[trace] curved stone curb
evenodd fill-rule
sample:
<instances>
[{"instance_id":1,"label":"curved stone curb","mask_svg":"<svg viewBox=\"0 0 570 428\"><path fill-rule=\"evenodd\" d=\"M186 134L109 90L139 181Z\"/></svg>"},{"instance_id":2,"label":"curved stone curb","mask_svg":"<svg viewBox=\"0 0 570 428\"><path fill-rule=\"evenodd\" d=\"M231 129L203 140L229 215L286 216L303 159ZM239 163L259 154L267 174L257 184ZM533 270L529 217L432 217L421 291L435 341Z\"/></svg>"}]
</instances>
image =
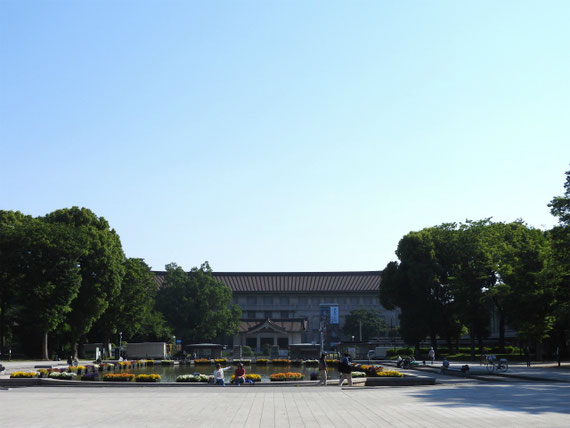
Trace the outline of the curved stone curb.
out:
<instances>
[{"instance_id":1,"label":"curved stone curb","mask_svg":"<svg viewBox=\"0 0 570 428\"><path fill-rule=\"evenodd\" d=\"M0 387L30 387L34 386L55 387L110 388L130 388L134 387L173 388L181 388L192 387L205 388L210 387L219 388L219 385L196 382L125 382L91 381L63 380L46 378L34 378L28 379L20 378L14 379L8 378L6 379L0 379ZM405 386L434 385L437 379L425 376L407 375L403 377L379 377L357 378L353 379L353 387L372 386ZM257 388L270 387L303 387L318 386L318 381L280 381L278 382L260 382L253 384L245 384L240 386L234 385L225 385L231 388L249 388L253 387ZM327 386L338 387L338 380L334 379L329 381Z\"/></svg>"}]
</instances>

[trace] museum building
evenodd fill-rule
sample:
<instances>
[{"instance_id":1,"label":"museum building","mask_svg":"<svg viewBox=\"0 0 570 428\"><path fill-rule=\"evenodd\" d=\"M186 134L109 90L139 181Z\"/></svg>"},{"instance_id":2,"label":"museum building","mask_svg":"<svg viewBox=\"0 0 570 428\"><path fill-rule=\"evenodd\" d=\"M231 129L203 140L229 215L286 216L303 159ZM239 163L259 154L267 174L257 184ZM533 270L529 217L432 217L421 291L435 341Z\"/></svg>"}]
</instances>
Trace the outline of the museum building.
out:
<instances>
[{"instance_id":1,"label":"museum building","mask_svg":"<svg viewBox=\"0 0 570 428\"><path fill-rule=\"evenodd\" d=\"M379 301L380 271L356 271L354 272L276 272L272 273L242 272L213 272L214 277L225 284L232 290L234 303L238 304L243 312L239 333L233 337L233 345L246 345L259 352L266 345L277 345L282 349L287 349L289 345L304 343L320 344L322 339L326 346L330 347L341 341L352 340L342 334L345 317L352 311L358 309L378 311L389 327L399 326L398 311L389 311L382 307ZM165 272L155 272L159 285L163 283Z\"/></svg>"}]
</instances>

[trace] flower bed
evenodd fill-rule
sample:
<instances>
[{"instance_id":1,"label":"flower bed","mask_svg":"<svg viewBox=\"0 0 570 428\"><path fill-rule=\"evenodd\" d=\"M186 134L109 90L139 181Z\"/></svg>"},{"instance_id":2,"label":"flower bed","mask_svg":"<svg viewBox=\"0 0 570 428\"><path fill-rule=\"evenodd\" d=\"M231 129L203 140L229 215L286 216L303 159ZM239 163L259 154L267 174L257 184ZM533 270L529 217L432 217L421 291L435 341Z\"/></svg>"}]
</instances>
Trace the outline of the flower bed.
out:
<instances>
[{"instance_id":1,"label":"flower bed","mask_svg":"<svg viewBox=\"0 0 570 428\"><path fill-rule=\"evenodd\" d=\"M376 376L381 377L401 377L405 376L401 373L395 370L387 370L389 371L385 371L377 372Z\"/></svg>"},{"instance_id":2,"label":"flower bed","mask_svg":"<svg viewBox=\"0 0 570 428\"><path fill-rule=\"evenodd\" d=\"M357 367L361 371L365 372L367 376L372 376L372 377L380 375L378 374L382 372L383 372L383 367L379 365L361 365Z\"/></svg>"},{"instance_id":3,"label":"flower bed","mask_svg":"<svg viewBox=\"0 0 570 428\"><path fill-rule=\"evenodd\" d=\"M10 378L33 378L37 376L37 372L15 372L10 375Z\"/></svg>"},{"instance_id":4,"label":"flower bed","mask_svg":"<svg viewBox=\"0 0 570 428\"><path fill-rule=\"evenodd\" d=\"M174 360L162 360L161 363L163 366L167 366L174 365Z\"/></svg>"},{"instance_id":5,"label":"flower bed","mask_svg":"<svg viewBox=\"0 0 570 428\"><path fill-rule=\"evenodd\" d=\"M49 374L49 378L53 379L72 380L77 376L77 374L73 372L53 372Z\"/></svg>"},{"instance_id":6,"label":"flower bed","mask_svg":"<svg viewBox=\"0 0 570 428\"><path fill-rule=\"evenodd\" d=\"M176 378L176 382L203 382L207 383L209 380L210 376L202 374L198 374L194 375L188 374L190 375L181 375Z\"/></svg>"},{"instance_id":7,"label":"flower bed","mask_svg":"<svg viewBox=\"0 0 570 428\"><path fill-rule=\"evenodd\" d=\"M352 377L354 378L358 378L367 377L367 374L365 372L357 371L353 371L352 373Z\"/></svg>"},{"instance_id":8,"label":"flower bed","mask_svg":"<svg viewBox=\"0 0 570 428\"><path fill-rule=\"evenodd\" d=\"M335 367L339 365L339 360L337 359L327 359L326 361L328 366Z\"/></svg>"},{"instance_id":9,"label":"flower bed","mask_svg":"<svg viewBox=\"0 0 570 428\"><path fill-rule=\"evenodd\" d=\"M319 364L319 360L314 359L311 359L303 361L303 364L305 364L305 366L318 366Z\"/></svg>"},{"instance_id":10,"label":"flower bed","mask_svg":"<svg viewBox=\"0 0 570 428\"><path fill-rule=\"evenodd\" d=\"M102 363L101 365L100 363L99 369L100 371L107 370L109 371L113 369L114 368L114 364L112 363Z\"/></svg>"},{"instance_id":11,"label":"flower bed","mask_svg":"<svg viewBox=\"0 0 570 428\"><path fill-rule=\"evenodd\" d=\"M250 380L253 382L259 382L261 381L261 377L259 374L255 374L251 373L252 374L246 374L245 377L246 381L249 380ZM235 379L235 375L232 375L230 381L231 383Z\"/></svg>"},{"instance_id":12,"label":"flower bed","mask_svg":"<svg viewBox=\"0 0 570 428\"><path fill-rule=\"evenodd\" d=\"M195 359L194 362L195 365L204 364L210 364L213 362L209 359L203 358L198 358L200 359Z\"/></svg>"},{"instance_id":13,"label":"flower bed","mask_svg":"<svg viewBox=\"0 0 570 428\"><path fill-rule=\"evenodd\" d=\"M160 382L161 378L161 376L157 374L140 374L135 377L135 382Z\"/></svg>"},{"instance_id":14,"label":"flower bed","mask_svg":"<svg viewBox=\"0 0 570 428\"><path fill-rule=\"evenodd\" d=\"M49 373L48 369L39 369L38 372L38 377L43 378L44 378L48 377Z\"/></svg>"},{"instance_id":15,"label":"flower bed","mask_svg":"<svg viewBox=\"0 0 570 428\"><path fill-rule=\"evenodd\" d=\"M217 364L219 364L223 365L227 364L227 359L225 358L218 358L220 359L216 359L213 361Z\"/></svg>"},{"instance_id":16,"label":"flower bed","mask_svg":"<svg viewBox=\"0 0 570 428\"><path fill-rule=\"evenodd\" d=\"M261 358L256 360L256 364L263 365L267 365L269 362L269 360L264 358Z\"/></svg>"},{"instance_id":17,"label":"flower bed","mask_svg":"<svg viewBox=\"0 0 570 428\"><path fill-rule=\"evenodd\" d=\"M295 366L301 366L303 364L303 360L297 359L290 361L290 365Z\"/></svg>"},{"instance_id":18,"label":"flower bed","mask_svg":"<svg viewBox=\"0 0 570 428\"><path fill-rule=\"evenodd\" d=\"M290 365L291 363L292 362L288 359L274 359L271 361L273 365Z\"/></svg>"},{"instance_id":19,"label":"flower bed","mask_svg":"<svg viewBox=\"0 0 570 428\"><path fill-rule=\"evenodd\" d=\"M270 381L285 381L300 380L304 379L304 375L300 373L290 372L286 372L288 373L278 373L270 375Z\"/></svg>"},{"instance_id":20,"label":"flower bed","mask_svg":"<svg viewBox=\"0 0 570 428\"><path fill-rule=\"evenodd\" d=\"M250 365L251 363L251 359L233 359L232 362L232 364L235 364L240 363L244 365Z\"/></svg>"},{"instance_id":21,"label":"flower bed","mask_svg":"<svg viewBox=\"0 0 570 428\"><path fill-rule=\"evenodd\" d=\"M116 374L105 374L103 377L103 381L129 382L132 381L135 377L135 375L130 373L118 373Z\"/></svg>"}]
</instances>

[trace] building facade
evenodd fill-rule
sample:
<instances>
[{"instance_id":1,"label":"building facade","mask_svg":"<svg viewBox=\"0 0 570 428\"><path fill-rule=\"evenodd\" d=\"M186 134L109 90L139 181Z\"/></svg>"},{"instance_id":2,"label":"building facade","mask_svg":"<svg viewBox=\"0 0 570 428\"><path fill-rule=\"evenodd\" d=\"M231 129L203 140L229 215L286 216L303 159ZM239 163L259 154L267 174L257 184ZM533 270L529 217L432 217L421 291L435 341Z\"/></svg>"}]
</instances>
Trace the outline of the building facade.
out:
<instances>
[{"instance_id":1,"label":"building facade","mask_svg":"<svg viewBox=\"0 0 570 428\"><path fill-rule=\"evenodd\" d=\"M362 271L358 272L313 272L281 273L214 273L215 278L225 284L232 290L234 302L242 308L242 326L239 334L234 337L234 345L246 345L258 350L266 344L277 345L281 348L287 348L288 344L307 343L320 343L324 334L324 341L329 344L339 341L352 339L342 336L342 328L346 317L352 310L361 309L378 311L388 326L396 327L399 323L397 311L389 311L382 307L379 301L380 271ZM325 328L332 331L323 331L323 316L331 307L336 313L338 324L330 324L330 318Z\"/></svg>"},{"instance_id":2,"label":"building facade","mask_svg":"<svg viewBox=\"0 0 570 428\"><path fill-rule=\"evenodd\" d=\"M378 311L389 327L396 328L399 324L398 311L389 311L382 307L379 301L380 271L359 271L355 272L285 272L262 273L252 272L214 272L213 276L232 290L234 303L240 306L242 313L242 320L239 333L233 337L233 345L246 345L259 352L265 345L276 345L285 350L291 344L324 342L328 345L334 346L335 342L351 340L343 335L342 330L346 316L352 311L358 309ZM157 280L161 285L164 272L156 272Z\"/></svg>"}]
</instances>

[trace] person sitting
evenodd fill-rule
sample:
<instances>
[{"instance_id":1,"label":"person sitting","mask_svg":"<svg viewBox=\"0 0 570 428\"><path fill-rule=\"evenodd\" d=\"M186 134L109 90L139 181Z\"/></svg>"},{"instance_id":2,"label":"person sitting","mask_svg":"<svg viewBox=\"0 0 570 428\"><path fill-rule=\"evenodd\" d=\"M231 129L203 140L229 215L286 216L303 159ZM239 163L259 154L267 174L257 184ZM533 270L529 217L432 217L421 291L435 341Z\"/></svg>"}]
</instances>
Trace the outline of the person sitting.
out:
<instances>
[{"instance_id":1,"label":"person sitting","mask_svg":"<svg viewBox=\"0 0 570 428\"><path fill-rule=\"evenodd\" d=\"M0 374L4 374L5 370L5 368L0 362Z\"/></svg>"},{"instance_id":2,"label":"person sitting","mask_svg":"<svg viewBox=\"0 0 570 428\"><path fill-rule=\"evenodd\" d=\"M401 368L402 363L403 359L402 358L398 353L396 361L397 364L397 368Z\"/></svg>"},{"instance_id":3,"label":"person sitting","mask_svg":"<svg viewBox=\"0 0 570 428\"><path fill-rule=\"evenodd\" d=\"M245 373L246 375L245 369L242 363L237 363L237 368L234 373L234 380L231 382L239 386L244 383L245 383Z\"/></svg>"},{"instance_id":4,"label":"person sitting","mask_svg":"<svg viewBox=\"0 0 570 428\"><path fill-rule=\"evenodd\" d=\"M214 371L213 378L215 382L215 384L223 386L225 386L224 377L224 371L233 367L231 366L230 366L222 368L220 363L216 364L216 368Z\"/></svg>"}]
</instances>

